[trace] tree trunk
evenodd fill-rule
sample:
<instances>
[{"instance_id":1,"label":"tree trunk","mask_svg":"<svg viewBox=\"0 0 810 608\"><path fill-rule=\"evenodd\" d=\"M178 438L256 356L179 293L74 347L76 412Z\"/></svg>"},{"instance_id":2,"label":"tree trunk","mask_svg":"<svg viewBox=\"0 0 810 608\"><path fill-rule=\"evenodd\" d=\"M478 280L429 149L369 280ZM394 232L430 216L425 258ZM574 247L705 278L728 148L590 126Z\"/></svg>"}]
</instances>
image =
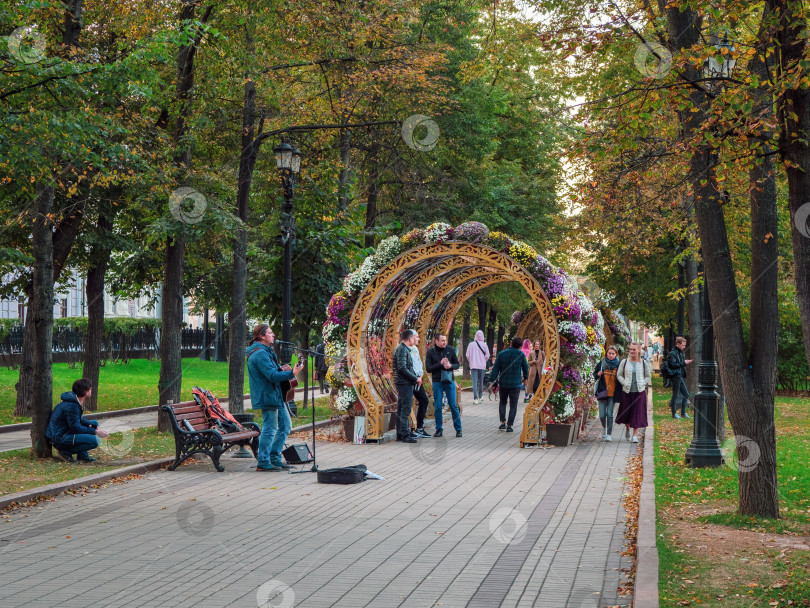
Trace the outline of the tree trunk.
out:
<instances>
[{"instance_id":1,"label":"tree trunk","mask_svg":"<svg viewBox=\"0 0 810 608\"><path fill-rule=\"evenodd\" d=\"M777 234L776 209L770 200L752 200L752 278L752 318L758 321L751 324L753 366L756 372L751 374L743 338L741 316L734 270L715 170L717 157L710 145L703 143L694 151L690 163L693 193L715 333L719 350L719 362L727 399L729 417L737 438L737 450L741 465L738 470L739 488L739 510L741 514L774 517L779 515L777 483L774 417L774 397L778 317L777 298L777 258L776 239L766 237L767 233ZM667 11L670 42L674 49L689 48L701 41L701 17L691 8L671 6ZM709 102L703 90L692 88L689 94L691 108L678 112L686 140L698 135L707 117ZM752 439L759 454L753 466L741 466L749 461L749 448L754 448L745 437ZM700 78L695 67L687 66L684 77L692 82Z\"/></svg>"},{"instance_id":2,"label":"tree trunk","mask_svg":"<svg viewBox=\"0 0 810 608\"><path fill-rule=\"evenodd\" d=\"M174 241L169 243L166 251L165 266L161 304L162 323L161 327L160 356L161 361L158 386L159 392L159 404L179 403L181 399L182 369L182 358L181 341L183 298L183 262L185 250L185 240L179 235ZM163 411L159 409L158 420L158 431L171 431L171 424L169 418Z\"/></svg>"},{"instance_id":3,"label":"tree trunk","mask_svg":"<svg viewBox=\"0 0 810 608\"><path fill-rule=\"evenodd\" d=\"M471 374L470 364L466 356L466 347L471 343L470 328L471 311L470 313L469 307L465 312L463 317L462 334L462 352L458 354L463 355L463 378L470 378Z\"/></svg>"},{"instance_id":4,"label":"tree trunk","mask_svg":"<svg viewBox=\"0 0 810 608\"><path fill-rule=\"evenodd\" d=\"M495 337L497 318L497 312L494 308L490 307L489 310L489 317L486 332L486 339L490 352L493 352L493 348L495 341Z\"/></svg>"},{"instance_id":5,"label":"tree trunk","mask_svg":"<svg viewBox=\"0 0 810 608\"><path fill-rule=\"evenodd\" d=\"M32 286L29 284L26 294L26 302L28 313L25 322L18 380L15 386L16 392L16 402L14 412L15 416L24 417L31 416L33 399L34 375L34 355L35 331L31 313L32 300L31 293Z\"/></svg>"},{"instance_id":6,"label":"tree trunk","mask_svg":"<svg viewBox=\"0 0 810 608\"><path fill-rule=\"evenodd\" d=\"M338 210L342 212L348 210L350 199L351 166L350 168L351 133L351 129L341 129L339 141L339 149L341 164L338 179Z\"/></svg>"},{"instance_id":7,"label":"tree trunk","mask_svg":"<svg viewBox=\"0 0 810 608\"><path fill-rule=\"evenodd\" d=\"M691 289L698 277L698 266L694 256L690 256L685 262L685 269L686 281L690 288L686 298L688 310L688 322L689 332L688 351L686 358L695 360L689 367L687 377L687 388L693 397L698 391L698 369L702 356L702 305L701 291Z\"/></svg>"},{"instance_id":8,"label":"tree trunk","mask_svg":"<svg viewBox=\"0 0 810 608\"><path fill-rule=\"evenodd\" d=\"M84 409L91 411L97 411L97 393L99 380L104 327L104 280L112 249L103 245L93 246L91 257L95 262L94 266L90 268L87 274L86 289L88 324L84 354L83 377L89 380L93 389L89 397L83 405ZM114 224L110 217L101 212L98 222L98 230L102 239L108 239Z\"/></svg>"},{"instance_id":9,"label":"tree trunk","mask_svg":"<svg viewBox=\"0 0 810 608\"><path fill-rule=\"evenodd\" d=\"M777 101L778 118L780 125L779 145L781 156L785 163L788 185L788 199L791 224L791 234L795 269L794 278L803 332L803 338L807 362L810 367L810 212L810 145L807 138L810 131L810 92L806 86L788 86ZM779 58L778 73L782 79L794 80L807 79L809 71L799 63L807 56L806 18L793 13L796 8L787 0L769 0L766 4L767 11L774 11L778 20L778 27L775 37L776 51L774 55Z\"/></svg>"},{"instance_id":10,"label":"tree trunk","mask_svg":"<svg viewBox=\"0 0 810 608\"><path fill-rule=\"evenodd\" d=\"M487 304L486 300L480 297L477 298L478 314L478 329L485 332L486 330Z\"/></svg>"},{"instance_id":11,"label":"tree trunk","mask_svg":"<svg viewBox=\"0 0 810 608\"><path fill-rule=\"evenodd\" d=\"M62 42L67 51L69 47L77 47L82 26L82 22L83 0L68 0L64 5L63 28L63 38ZM64 53L67 59L69 52Z\"/></svg>"},{"instance_id":12,"label":"tree trunk","mask_svg":"<svg viewBox=\"0 0 810 608\"><path fill-rule=\"evenodd\" d=\"M374 143L372 146L370 154L370 163L365 224L365 231L364 246L368 248L373 246L375 240L374 231L378 210L378 201L379 187L378 182L379 176L379 172L377 156L380 148L379 144Z\"/></svg>"},{"instance_id":13,"label":"tree trunk","mask_svg":"<svg viewBox=\"0 0 810 608\"><path fill-rule=\"evenodd\" d=\"M52 185L41 189L37 196L35 220L32 233L32 251L34 259L32 282L33 286L29 309L34 335L33 362L32 420L31 433L32 446L35 456L42 458L51 457L51 448L46 439L45 434L53 405L53 381L52 358L53 315L54 277L53 254L53 230L54 192Z\"/></svg>"},{"instance_id":14,"label":"tree trunk","mask_svg":"<svg viewBox=\"0 0 810 608\"><path fill-rule=\"evenodd\" d=\"M237 201L238 216L241 224L233 244L233 275L232 306L229 316L230 322L229 363L229 410L233 413L243 413L245 350L247 339L245 326L247 317L246 312L246 280L247 268L246 263L247 233L246 229L251 185L259 145L254 138L254 127L256 118L255 97L255 83L248 77L245 82L244 89L243 120ZM252 48L252 38L248 37L248 46Z\"/></svg>"},{"instance_id":15,"label":"tree trunk","mask_svg":"<svg viewBox=\"0 0 810 608\"><path fill-rule=\"evenodd\" d=\"M181 400L182 368L181 334L182 326L184 257L186 245L184 227L178 224L172 234L167 237L165 259L162 298L162 323L160 349L161 361L158 387L159 391L159 405L177 403ZM188 137L195 69L195 56L203 35L202 31L198 31L189 43L179 47L177 58L177 74L176 91L177 109L172 136L175 153L175 163L180 172L182 184L191 169L191 149ZM179 17L180 25L185 27L195 22L195 14L198 4L197 0L183 0ZM159 408L158 415L158 431L169 431L171 426L168 416ZM209 6L198 22L205 24L209 18L214 6Z\"/></svg>"}]
</instances>

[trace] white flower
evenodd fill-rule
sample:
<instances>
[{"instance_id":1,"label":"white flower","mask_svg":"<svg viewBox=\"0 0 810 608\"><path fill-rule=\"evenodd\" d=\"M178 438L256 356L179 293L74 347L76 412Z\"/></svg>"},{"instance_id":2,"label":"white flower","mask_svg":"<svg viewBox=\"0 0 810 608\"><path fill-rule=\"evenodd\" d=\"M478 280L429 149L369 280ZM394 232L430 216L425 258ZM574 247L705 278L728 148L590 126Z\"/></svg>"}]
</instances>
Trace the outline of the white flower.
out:
<instances>
[{"instance_id":1,"label":"white flower","mask_svg":"<svg viewBox=\"0 0 810 608\"><path fill-rule=\"evenodd\" d=\"M343 286L343 290L350 298L359 293L371 282L376 275L379 269L373 256L368 256L356 270L344 278Z\"/></svg>"},{"instance_id":2,"label":"white flower","mask_svg":"<svg viewBox=\"0 0 810 608\"><path fill-rule=\"evenodd\" d=\"M332 323L328 323L323 326L322 335L323 341L327 343L345 340L346 334L346 328Z\"/></svg>"},{"instance_id":3,"label":"white flower","mask_svg":"<svg viewBox=\"0 0 810 608\"><path fill-rule=\"evenodd\" d=\"M339 411L348 411L357 400L357 393L352 387L344 387L339 393L334 404L334 408Z\"/></svg>"},{"instance_id":4,"label":"white flower","mask_svg":"<svg viewBox=\"0 0 810 608\"><path fill-rule=\"evenodd\" d=\"M578 291L577 296L580 306L582 313L582 318L587 320L589 324L594 309L592 304L590 300L582 291Z\"/></svg>"},{"instance_id":5,"label":"white flower","mask_svg":"<svg viewBox=\"0 0 810 608\"><path fill-rule=\"evenodd\" d=\"M426 243L433 243L442 242L448 240L448 233L453 229L448 223L436 222L425 229L424 238Z\"/></svg>"},{"instance_id":6,"label":"white flower","mask_svg":"<svg viewBox=\"0 0 810 608\"><path fill-rule=\"evenodd\" d=\"M397 236L392 236L383 240L378 246L374 255L378 268L382 268L386 266L398 256L401 252L402 247L400 238Z\"/></svg>"}]
</instances>

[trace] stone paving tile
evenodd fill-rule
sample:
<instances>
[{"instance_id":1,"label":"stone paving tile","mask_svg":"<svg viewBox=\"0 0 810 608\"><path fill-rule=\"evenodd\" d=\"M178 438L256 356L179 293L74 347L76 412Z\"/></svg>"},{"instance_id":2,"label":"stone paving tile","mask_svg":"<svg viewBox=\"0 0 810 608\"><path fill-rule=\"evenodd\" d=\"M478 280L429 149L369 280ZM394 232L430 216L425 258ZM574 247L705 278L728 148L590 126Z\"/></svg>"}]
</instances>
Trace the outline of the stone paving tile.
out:
<instances>
[{"instance_id":1,"label":"stone paving tile","mask_svg":"<svg viewBox=\"0 0 810 608\"><path fill-rule=\"evenodd\" d=\"M392 443L381 445L318 444L319 468L362 463L386 479L349 486L316 484L315 474L256 473L253 461L225 458L226 473L215 472L208 462L194 463L173 472L159 471L132 481L16 511L0 528L0 557L4 564L0 597L2 606L43 605L80 606L258 606L262 589L284 590L270 605L321 606L540 606L585 608L615 604L623 533L622 471L635 446L621 441L603 443L594 428L585 442L563 449L518 449L519 435L498 432L496 406L466 402L463 438L424 439L414 446Z\"/></svg>"}]
</instances>

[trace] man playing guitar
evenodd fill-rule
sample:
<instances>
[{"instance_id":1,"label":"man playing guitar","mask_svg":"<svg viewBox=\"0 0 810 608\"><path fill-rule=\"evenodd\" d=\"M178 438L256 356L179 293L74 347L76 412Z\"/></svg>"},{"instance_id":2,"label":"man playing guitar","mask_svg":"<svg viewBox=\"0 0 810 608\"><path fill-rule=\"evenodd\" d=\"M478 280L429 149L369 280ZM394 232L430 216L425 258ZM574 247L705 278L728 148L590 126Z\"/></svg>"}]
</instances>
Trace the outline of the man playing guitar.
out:
<instances>
[{"instance_id":1,"label":"man playing guitar","mask_svg":"<svg viewBox=\"0 0 810 608\"><path fill-rule=\"evenodd\" d=\"M281 451L291 428L291 419L285 403L287 390L296 376L303 368L303 363L299 360L294 368L280 364L272 346L275 342L275 334L267 324L259 324L254 327L252 334L253 341L246 349L247 365L252 409L261 409L263 417L262 430L259 440L257 471L279 471L292 468L281 460ZM282 390L282 384L288 385Z\"/></svg>"}]
</instances>

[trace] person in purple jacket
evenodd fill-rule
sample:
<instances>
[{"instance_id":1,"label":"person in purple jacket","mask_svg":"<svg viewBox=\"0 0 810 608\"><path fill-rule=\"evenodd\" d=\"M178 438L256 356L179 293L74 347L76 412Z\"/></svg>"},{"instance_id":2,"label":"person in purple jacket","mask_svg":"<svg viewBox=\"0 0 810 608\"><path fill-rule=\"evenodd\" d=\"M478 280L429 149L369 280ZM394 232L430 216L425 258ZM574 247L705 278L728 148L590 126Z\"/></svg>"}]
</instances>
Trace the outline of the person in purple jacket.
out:
<instances>
[{"instance_id":1,"label":"person in purple jacket","mask_svg":"<svg viewBox=\"0 0 810 608\"><path fill-rule=\"evenodd\" d=\"M97 421L89 420L82 416L83 404L91 394L92 390L90 381L86 379L79 379L74 382L71 392L65 392L61 394L61 401L52 412L46 432L46 437L57 451L60 458L67 462L92 462L96 459L89 455L89 450L96 449L99 444L99 438L105 438L109 436L107 432L99 427ZM76 459L72 458L74 454L78 455Z\"/></svg>"}]
</instances>

